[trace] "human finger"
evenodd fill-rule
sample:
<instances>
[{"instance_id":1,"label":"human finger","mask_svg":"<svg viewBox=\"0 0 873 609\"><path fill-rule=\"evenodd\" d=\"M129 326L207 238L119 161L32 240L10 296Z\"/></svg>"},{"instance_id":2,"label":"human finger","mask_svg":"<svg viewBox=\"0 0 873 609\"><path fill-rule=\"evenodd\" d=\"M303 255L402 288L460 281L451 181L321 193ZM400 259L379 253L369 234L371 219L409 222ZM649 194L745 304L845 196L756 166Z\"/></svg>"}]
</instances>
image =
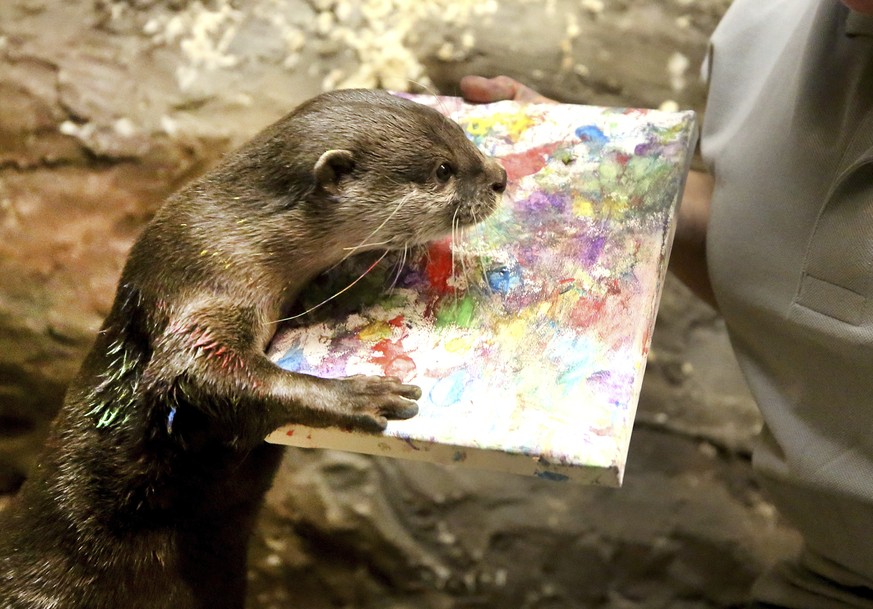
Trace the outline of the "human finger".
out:
<instances>
[{"instance_id":1,"label":"human finger","mask_svg":"<svg viewBox=\"0 0 873 609\"><path fill-rule=\"evenodd\" d=\"M503 75L491 78L487 78L476 75L469 75L462 78L459 84L462 95L467 101L478 103L484 103L508 100L520 101L534 103L556 103L555 100L548 98L513 78Z\"/></svg>"}]
</instances>

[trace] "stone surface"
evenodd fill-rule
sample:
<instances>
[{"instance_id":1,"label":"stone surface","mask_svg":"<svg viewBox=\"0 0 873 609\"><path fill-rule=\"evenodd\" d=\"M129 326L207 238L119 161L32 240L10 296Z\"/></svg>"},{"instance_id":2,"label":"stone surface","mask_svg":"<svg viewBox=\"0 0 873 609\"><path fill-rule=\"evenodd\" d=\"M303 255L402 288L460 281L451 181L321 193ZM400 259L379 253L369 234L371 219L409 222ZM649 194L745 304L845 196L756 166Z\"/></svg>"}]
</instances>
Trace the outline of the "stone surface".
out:
<instances>
[{"instance_id":1,"label":"stone surface","mask_svg":"<svg viewBox=\"0 0 873 609\"><path fill-rule=\"evenodd\" d=\"M746 459L720 451L701 441L645 428L636 431L624 487L619 490L544 481L532 478L348 454L292 449L271 493L253 550L252 606L369 607L674 607L683 601L697 607L728 607L746 601L750 582L768 564L796 547L797 540L754 489Z\"/></svg>"},{"instance_id":2,"label":"stone surface","mask_svg":"<svg viewBox=\"0 0 873 609\"><path fill-rule=\"evenodd\" d=\"M376 86L455 93L457 80L466 73L510 74L561 100L608 105L703 107L703 88L696 77L709 34L730 0L484 0L256 0L241 2L7 0L0 4L0 492L15 489L33 462L49 421L109 306L127 248L164 197L236 145L307 97L334 86ZM760 420L734 363L719 317L670 279L665 290L623 489L617 491L335 453L291 451L270 495L253 550L251 607L612 607L723 607L742 602L751 579L767 565L796 548L797 540L757 491L747 457Z\"/></svg>"}]
</instances>

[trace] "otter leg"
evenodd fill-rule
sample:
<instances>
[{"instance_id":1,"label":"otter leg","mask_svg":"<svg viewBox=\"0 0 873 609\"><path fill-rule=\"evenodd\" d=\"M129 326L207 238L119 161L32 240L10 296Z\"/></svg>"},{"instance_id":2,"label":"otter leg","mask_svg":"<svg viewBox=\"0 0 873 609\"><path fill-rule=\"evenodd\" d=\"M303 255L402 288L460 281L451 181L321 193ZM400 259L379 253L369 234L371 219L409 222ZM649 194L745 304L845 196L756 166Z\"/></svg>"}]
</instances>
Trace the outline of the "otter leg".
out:
<instances>
[{"instance_id":1,"label":"otter leg","mask_svg":"<svg viewBox=\"0 0 873 609\"><path fill-rule=\"evenodd\" d=\"M196 408L232 435L232 442L253 446L281 425L295 423L319 427L333 426L377 432L385 428L388 419L403 419L413 417L419 409L413 400L420 398L421 392L417 386L405 384L395 377L364 376L330 379L283 370L255 348L252 339L239 329L252 326L236 323L217 323L213 310L211 319L171 325L148 367L149 384L167 406L168 427L172 426L176 408Z\"/></svg>"}]
</instances>

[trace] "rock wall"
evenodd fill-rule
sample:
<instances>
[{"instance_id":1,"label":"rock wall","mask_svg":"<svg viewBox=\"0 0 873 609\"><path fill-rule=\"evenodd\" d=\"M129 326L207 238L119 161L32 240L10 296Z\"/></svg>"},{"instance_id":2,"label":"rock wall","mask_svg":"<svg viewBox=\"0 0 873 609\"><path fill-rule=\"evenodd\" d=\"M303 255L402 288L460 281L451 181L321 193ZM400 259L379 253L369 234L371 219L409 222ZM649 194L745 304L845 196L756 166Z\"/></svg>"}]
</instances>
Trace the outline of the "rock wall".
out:
<instances>
[{"instance_id":1,"label":"rock wall","mask_svg":"<svg viewBox=\"0 0 873 609\"><path fill-rule=\"evenodd\" d=\"M730 0L454 0L271 0L188 2L181 0L5 0L0 13L0 491L14 491L32 464L50 419L111 302L117 277L130 244L164 197L236 145L307 97L327 88L352 85L455 93L457 80L466 73L509 74L556 98L583 103L702 109L704 89L696 77L709 34ZM733 362L719 319L671 280L664 296L624 489L611 491L335 453L292 451L269 499L253 552L251 607L641 607L724 606L741 601L754 574L797 544L793 533L780 523L749 477L748 451L759 420Z\"/></svg>"}]
</instances>

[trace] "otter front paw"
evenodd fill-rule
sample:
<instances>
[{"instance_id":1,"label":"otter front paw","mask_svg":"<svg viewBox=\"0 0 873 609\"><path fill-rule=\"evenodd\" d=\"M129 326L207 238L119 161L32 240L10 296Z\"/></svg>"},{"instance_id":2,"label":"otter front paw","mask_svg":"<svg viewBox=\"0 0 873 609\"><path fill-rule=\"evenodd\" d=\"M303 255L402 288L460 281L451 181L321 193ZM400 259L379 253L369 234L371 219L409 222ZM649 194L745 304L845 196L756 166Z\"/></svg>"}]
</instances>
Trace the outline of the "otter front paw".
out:
<instances>
[{"instance_id":1,"label":"otter front paw","mask_svg":"<svg viewBox=\"0 0 873 609\"><path fill-rule=\"evenodd\" d=\"M331 405L338 419L338 425L347 428L376 432L384 430L389 419L408 419L418 414L418 405L413 401L421 397L421 389L415 385L403 384L397 377L387 377L356 375L334 380L336 403Z\"/></svg>"}]
</instances>

